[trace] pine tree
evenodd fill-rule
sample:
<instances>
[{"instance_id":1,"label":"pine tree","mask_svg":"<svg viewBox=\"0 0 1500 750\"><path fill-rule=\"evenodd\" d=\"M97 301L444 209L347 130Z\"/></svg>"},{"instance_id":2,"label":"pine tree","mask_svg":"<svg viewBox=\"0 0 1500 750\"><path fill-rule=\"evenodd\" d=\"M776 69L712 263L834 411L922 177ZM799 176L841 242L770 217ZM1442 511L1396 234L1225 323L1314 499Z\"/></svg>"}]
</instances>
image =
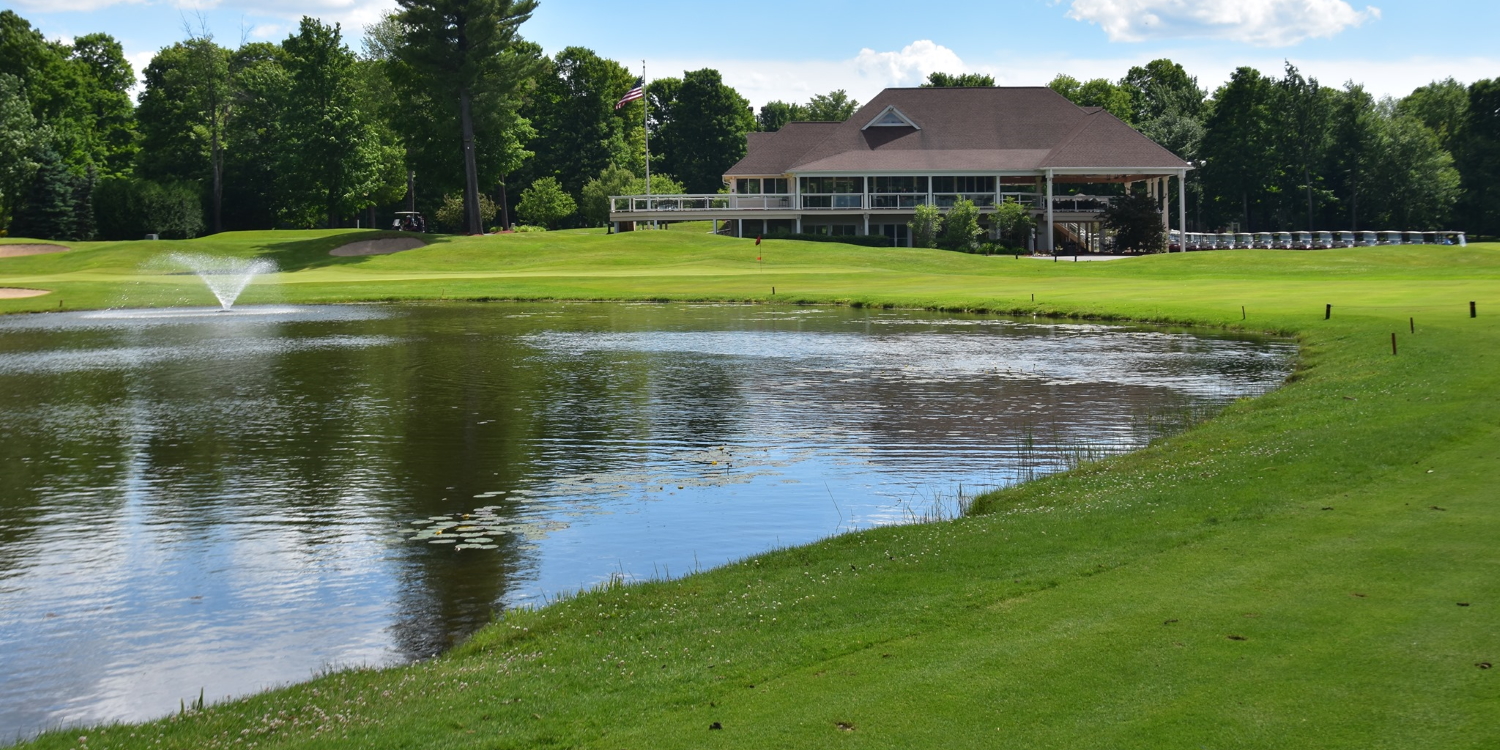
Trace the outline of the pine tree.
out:
<instances>
[{"instance_id":1,"label":"pine tree","mask_svg":"<svg viewBox=\"0 0 1500 750\"><path fill-rule=\"evenodd\" d=\"M92 241L96 234L96 224L93 203L93 195L97 180L97 171L93 165L89 165L83 177L69 175L73 183L73 199L72 203L73 223L70 239L81 241Z\"/></svg>"},{"instance_id":2,"label":"pine tree","mask_svg":"<svg viewBox=\"0 0 1500 750\"><path fill-rule=\"evenodd\" d=\"M463 166L463 188L467 233L482 233L479 199L481 148L486 135L478 125L484 119L475 110L486 108L500 110L535 69L535 60L509 53L522 43L517 32L536 7L536 0L398 0L404 43L394 51L402 66L394 70L407 78L406 87L424 92L438 108L432 115L441 118L449 133L457 135L461 150L457 155ZM489 139L503 149L503 134L490 134Z\"/></svg>"},{"instance_id":3,"label":"pine tree","mask_svg":"<svg viewBox=\"0 0 1500 750\"><path fill-rule=\"evenodd\" d=\"M35 159L39 165L32 179L24 201L12 226L12 235L40 239L59 240L72 239L75 226L75 180L57 153L49 148L43 148Z\"/></svg>"}]
</instances>

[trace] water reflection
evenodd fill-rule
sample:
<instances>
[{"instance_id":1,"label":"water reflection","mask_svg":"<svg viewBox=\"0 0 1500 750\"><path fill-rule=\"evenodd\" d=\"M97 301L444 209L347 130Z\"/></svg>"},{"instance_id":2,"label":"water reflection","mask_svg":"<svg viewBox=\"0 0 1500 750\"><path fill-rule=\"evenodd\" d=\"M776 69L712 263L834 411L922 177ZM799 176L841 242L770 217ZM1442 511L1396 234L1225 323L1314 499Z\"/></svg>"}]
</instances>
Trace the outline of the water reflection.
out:
<instances>
[{"instance_id":1,"label":"water reflection","mask_svg":"<svg viewBox=\"0 0 1500 750\"><path fill-rule=\"evenodd\" d=\"M1292 349L1276 342L1131 329L839 309L575 304L238 308L231 314L180 311L86 313L0 318L0 632L0 736L13 737L58 724L156 716L204 690L210 700L302 678L326 664L389 663L438 653L486 622L494 609L620 575L675 575L778 545L809 541L839 530L911 520L966 489L1003 485L1063 466L1077 456L1135 448L1196 411L1271 387L1284 376ZM492 541L482 549L434 538L444 530Z\"/></svg>"}]
</instances>

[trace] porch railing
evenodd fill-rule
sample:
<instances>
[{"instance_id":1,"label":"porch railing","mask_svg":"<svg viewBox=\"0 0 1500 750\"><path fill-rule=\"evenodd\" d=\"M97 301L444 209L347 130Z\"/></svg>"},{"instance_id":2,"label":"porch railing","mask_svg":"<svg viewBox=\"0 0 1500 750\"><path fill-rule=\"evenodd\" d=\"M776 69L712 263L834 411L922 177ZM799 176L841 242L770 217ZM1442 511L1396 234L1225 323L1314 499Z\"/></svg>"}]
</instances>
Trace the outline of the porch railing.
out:
<instances>
[{"instance_id":1,"label":"porch railing","mask_svg":"<svg viewBox=\"0 0 1500 750\"><path fill-rule=\"evenodd\" d=\"M691 194L611 196L611 213L758 211L784 210L830 211L845 210L907 210L930 203L941 208L950 208L960 200L968 199L981 208L995 207L997 196L993 193L966 193L926 194L922 193L856 194L805 194L798 196L787 194L746 195L732 194ZM1108 196L1055 196L1053 200L1054 212L1101 212L1109 206ZM1044 209L1044 197L1034 193L1001 193L998 199L1019 201L1036 212Z\"/></svg>"},{"instance_id":2,"label":"porch railing","mask_svg":"<svg viewBox=\"0 0 1500 750\"><path fill-rule=\"evenodd\" d=\"M1090 213L1101 213L1109 208L1111 197L1105 196L1072 195L1074 196L1053 196L1053 212Z\"/></svg>"}]
</instances>

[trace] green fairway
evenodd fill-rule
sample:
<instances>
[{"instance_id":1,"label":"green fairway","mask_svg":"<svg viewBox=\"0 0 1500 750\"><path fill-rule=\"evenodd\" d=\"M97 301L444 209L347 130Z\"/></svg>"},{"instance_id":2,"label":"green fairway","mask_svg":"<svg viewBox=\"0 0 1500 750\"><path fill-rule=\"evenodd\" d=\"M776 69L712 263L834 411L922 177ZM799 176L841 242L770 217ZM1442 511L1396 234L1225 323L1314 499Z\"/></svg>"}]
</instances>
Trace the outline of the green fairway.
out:
<instances>
[{"instance_id":1,"label":"green fairway","mask_svg":"<svg viewBox=\"0 0 1500 750\"><path fill-rule=\"evenodd\" d=\"M449 655L409 667L346 672L151 723L49 733L36 747L697 748L701 747L1060 748L1500 748L1500 566L1500 245L1194 253L1089 263L709 236L705 229L607 235L580 232L434 238L426 248L385 256L329 257L332 247L393 232L255 232L178 242L81 243L66 253L0 258L0 286L49 290L45 296L0 300L0 312L215 303L200 281L151 264L168 250L272 258L282 271L250 285L240 304L422 299L580 299L829 302L1188 323L1295 335L1303 349L1290 384L1150 448L985 496L965 519L852 533L675 580L586 592L537 611L513 611Z\"/></svg>"}]
</instances>

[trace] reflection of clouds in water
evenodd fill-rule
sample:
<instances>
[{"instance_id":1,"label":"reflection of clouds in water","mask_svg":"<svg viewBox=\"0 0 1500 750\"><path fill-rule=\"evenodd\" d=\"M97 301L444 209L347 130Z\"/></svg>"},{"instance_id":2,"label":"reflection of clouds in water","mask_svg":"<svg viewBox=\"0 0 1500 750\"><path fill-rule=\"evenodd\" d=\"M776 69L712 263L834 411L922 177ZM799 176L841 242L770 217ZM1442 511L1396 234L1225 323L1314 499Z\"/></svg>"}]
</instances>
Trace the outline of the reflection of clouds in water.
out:
<instances>
[{"instance_id":1,"label":"reflection of clouds in water","mask_svg":"<svg viewBox=\"0 0 1500 750\"><path fill-rule=\"evenodd\" d=\"M153 310L0 318L0 374L18 399L0 411L0 446L23 459L0 483L22 500L0 499L0 638L10 650L0 668L0 728L57 720L152 716L207 685L210 698L304 677L320 663L425 659L491 620L492 609L618 575L633 579L672 575L843 531L953 515L958 481L967 495L1065 467L1067 446L1090 440L1109 450L1138 446L1150 437L1134 418L1212 390L1204 404L1260 390L1280 380L1291 347L1096 326L932 317L842 309L582 304L577 305L245 308L243 313ZM433 545L439 523L460 539Z\"/></svg>"},{"instance_id":2,"label":"reflection of clouds in water","mask_svg":"<svg viewBox=\"0 0 1500 750\"><path fill-rule=\"evenodd\" d=\"M390 310L368 305L327 305L307 307L264 305L240 305L228 311L217 307L128 308L75 312L0 316L0 334L15 331L78 331L82 330L111 331L143 330L166 327L200 327L207 333L232 331L273 325L307 323L337 323L392 318Z\"/></svg>"},{"instance_id":3,"label":"reflection of clouds in water","mask_svg":"<svg viewBox=\"0 0 1500 750\"><path fill-rule=\"evenodd\" d=\"M1097 326L1043 326L1006 323L994 327L1011 335L980 335L925 332L905 334L759 331L534 333L522 340L556 357L607 352L696 354L701 356L788 360L801 364L800 373L823 382L838 377L899 379L917 383L943 383L958 377L999 376L1036 378L1055 384L1105 383L1166 388L1192 395L1219 396L1231 391L1240 396L1263 391L1267 373L1284 370L1296 347L1288 343L1264 343L1159 332L1110 330Z\"/></svg>"},{"instance_id":4,"label":"reflection of clouds in water","mask_svg":"<svg viewBox=\"0 0 1500 750\"><path fill-rule=\"evenodd\" d=\"M126 347L81 350L58 350L7 354L0 362L0 374L51 374L92 370L114 370L145 367L176 361L209 362L255 357L277 356L312 350L340 348L362 348L392 345L400 339L384 336L325 336L312 339L285 340L277 338L249 339L226 338L203 343L168 346Z\"/></svg>"}]
</instances>

